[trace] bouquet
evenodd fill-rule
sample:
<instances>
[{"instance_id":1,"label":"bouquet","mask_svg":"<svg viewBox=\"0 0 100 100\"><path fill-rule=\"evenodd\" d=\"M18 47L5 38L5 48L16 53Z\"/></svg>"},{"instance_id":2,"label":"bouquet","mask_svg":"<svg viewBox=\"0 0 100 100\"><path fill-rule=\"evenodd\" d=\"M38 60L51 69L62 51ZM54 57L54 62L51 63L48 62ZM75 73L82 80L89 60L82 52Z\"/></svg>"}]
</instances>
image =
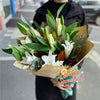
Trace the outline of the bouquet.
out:
<instances>
[{"instance_id":1,"label":"bouquet","mask_svg":"<svg viewBox=\"0 0 100 100\"><path fill-rule=\"evenodd\" d=\"M37 22L33 21L33 22L36 27L36 29L30 26L23 16L21 16L21 19L22 21L26 26L20 23L17 23L18 29L19 29L21 33L25 35L25 37L19 37L15 40L17 40L17 45L19 46L7 45L11 48L5 49L1 49L5 52L9 54L11 54L15 57L16 61L14 64L14 66L28 71L32 74L42 76L51 78L55 78L56 81L60 82L60 78L63 77L64 80L71 79L72 79L72 76L66 76L65 72L67 71L69 72L74 69L77 69L78 72L78 68L76 68L76 67L92 48L93 46L93 44L89 41L87 39L87 34L86 36L87 31L86 26L78 27L77 26L78 23L77 22L72 24L67 27L64 24L64 18L62 15L60 19L59 16L59 15L65 4L64 4L58 9L57 13L57 17L55 19L54 17L48 9L48 13L46 15L46 22L48 23L41 22L43 23L39 26ZM72 91L71 88L63 92L61 89L62 96L66 99L69 95L72 95ZM67 82L67 84L73 83L71 82Z\"/></svg>"}]
</instances>

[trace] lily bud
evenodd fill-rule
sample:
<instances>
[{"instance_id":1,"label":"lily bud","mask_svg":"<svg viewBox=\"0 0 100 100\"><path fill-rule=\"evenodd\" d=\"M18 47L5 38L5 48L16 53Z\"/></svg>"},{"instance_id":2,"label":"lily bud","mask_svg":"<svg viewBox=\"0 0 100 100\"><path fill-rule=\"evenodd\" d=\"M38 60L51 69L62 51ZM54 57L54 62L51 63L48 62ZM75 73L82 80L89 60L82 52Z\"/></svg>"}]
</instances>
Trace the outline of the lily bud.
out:
<instances>
[{"instance_id":1,"label":"lily bud","mask_svg":"<svg viewBox=\"0 0 100 100\"><path fill-rule=\"evenodd\" d=\"M41 36L39 32L33 28L32 29L35 36Z\"/></svg>"},{"instance_id":2,"label":"lily bud","mask_svg":"<svg viewBox=\"0 0 100 100\"><path fill-rule=\"evenodd\" d=\"M49 34L49 39L48 40L50 45L52 49L53 52L55 49L54 45L55 43L54 39L52 35L53 34Z\"/></svg>"},{"instance_id":3,"label":"lily bud","mask_svg":"<svg viewBox=\"0 0 100 100\"><path fill-rule=\"evenodd\" d=\"M54 45L55 41L54 43L54 39L51 33L50 35L49 32L46 26L44 29L45 36L47 37L47 38L50 46L53 52L55 49Z\"/></svg>"},{"instance_id":4,"label":"lily bud","mask_svg":"<svg viewBox=\"0 0 100 100\"><path fill-rule=\"evenodd\" d=\"M62 34L61 33L62 27L60 18L56 18L56 21L57 33L58 36Z\"/></svg>"},{"instance_id":5,"label":"lily bud","mask_svg":"<svg viewBox=\"0 0 100 100\"><path fill-rule=\"evenodd\" d=\"M49 32L46 26L44 29L44 33L47 38L48 40L49 38Z\"/></svg>"}]
</instances>

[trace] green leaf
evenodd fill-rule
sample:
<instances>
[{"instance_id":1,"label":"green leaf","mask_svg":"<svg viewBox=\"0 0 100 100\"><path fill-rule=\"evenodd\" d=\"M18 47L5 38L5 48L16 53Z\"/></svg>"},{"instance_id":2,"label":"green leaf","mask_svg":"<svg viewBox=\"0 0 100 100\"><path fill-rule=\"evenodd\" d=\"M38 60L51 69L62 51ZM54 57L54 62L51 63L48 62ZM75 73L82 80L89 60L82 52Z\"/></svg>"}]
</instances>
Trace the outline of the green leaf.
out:
<instances>
[{"instance_id":1,"label":"green leaf","mask_svg":"<svg viewBox=\"0 0 100 100\"><path fill-rule=\"evenodd\" d=\"M61 41L63 44L67 38L66 33L64 28L61 33L62 34Z\"/></svg>"},{"instance_id":2,"label":"green leaf","mask_svg":"<svg viewBox=\"0 0 100 100\"><path fill-rule=\"evenodd\" d=\"M27 35L28 30L27 29L25 26L20 23L17 23L17 26L21 33L25 35Z\"/></svg>"},{"instance_id":3,"label":"green leaf","mask_svg":"<svg viewBox=\"0 0 100 100\"><path fill-rule=\"evenodd\" d=\"M24 56L25 58L25 49L22 48L22 46L18 46L20 47L16 47L22 57Z\"/></svg>"},{"instance_id":4,"label":"green leaf","mask_svg":"<svg viewBox=\"0 0 100 100\"><path fill-rule=\"evenodd\" d=\"M76 23L74 23L70 25L67 27L66 26L65 32L70 34L76 27L78 23L77 21Z\"/></svg>"},{"instance_id":5,"label":"green leaf","mask_svg":"<svg viewBox=\"0 0 100 100\"><path fill-rule=\"evenodd\" d=\"M21 61L22 59L22 58L19 51L16 47L12 45L8 45L11 49L12 47L12 55L17 59L15 60Z\"/></svg>"},{"instance_id":6,"label":"green leaf","mask_svg":"<svg viewBox=\"0 0 100 100\"><path fill-rule=\"evenodd\" d=\"M21 19L23 23L27 26L32 34L32 37L35 37L32 29L30 25L29 24L21 14Z\"/></svg>"},{"instance_id":7,"label":"green leaf","mask_svg":"<svg viewBox=\"0 0 100 100\"><path fill-rule=\"evenodd\" d=\"M47 38L48 40L49 38L49 32L46 26L44 29L44 33Z\"/></svg>"},{"instance_id":8,"label":"green leaf","mask_svg":"<svg viewBox=\"0 0 100 100\"><path fill-rule=\"evenodd\" d=\"M38 36L37 37L38 41L44 45L48 46L48 44L44 37Z\"/></svg>"},{"instance_id":9,"label":"green leaf","mask_svg":"<svg viewBox=\"0 0 100 100\"><path fill-rule=\"evenodd\" d=\"M59 15L66 3L64 3L64 4L60 6L57 12L57 17L58 19Z\"/></svg>"},{"instance_id":10,"label":"green leaf","mask_svg":"<svg viewBox=\"0 0 100 100\"><path fill-rule=\"evenodd\" d=\"M6 52L4 53L12 54L12 49L10 48L8 49L2 49L2 51Z\"/></svg>"},{"instance_id":11,"label":"green leaf","mask_svg":"<svg viewBox=\"0 0 100 100\"><path fill-rule=\"evenodd\" d=\"M28 23L23 16L22 14L21 17L22 22L26 24L26 25L30 25Z\"/></svg>"},{"instance_id":12,"label":"green leaf","mask_svg":"<svg viewBox=\"0 0 100 100\"><path fill-rule=\"evenodd\" d=\"M23 46L19 46L25 50L23 51L27 51L30 55L31 54L30 50L27 48Z\"/></svg>"},{"instance_id":13,"label":"green leaf","mask_svg":"<svg viewBox=\"0 0 100 100\"><path fill-rule=\"evenodd\" d=\"M18 46L22 45L21 41L17 39L15 40L17 40L17 44Z\"/></svg>"},{"instance_id":14,"label":"green leaf","mask_svg":"<svg viewBox=\"0 0 100 100\"><path fill-rule=\"evenodd\" d=\"M34 36L30 37L30 39L34 42L38 42L37 38Z\"/></svg>"},{"instance_id":15,"label":"green leaf","mask_svg":"<svg viewBox=\"0 0 100 100\"><path fill-rule=\"evenodd\" d=\"M52 35L55 40L57 37L55 32L54 33L54 30Z\"/></svg>"},{"instance_id":16,"label":"green leaf","mask_svg":"<svg viewBox=\"0 0 100 100\"><path fill-rule=\"evenodd\" d=\"M47 14L46 15L46 20L49 27L51 27L52 30L53 28L56 32L56 25L55 20L53 20L51 16Z\"/></svg>"},{"instance_id":17,"label":"green leaf","mask_svg":"<svg viewBox=\"0 0 100 100\"><path fill-rule=\"evenodd\" d=\"M29 43L24 45L26 45L26 46L32 49L40 51L46 51L50 50L50 47L49 46L45 46L41 44L37 43Z\"/></svg>"},{"instance_id":18,"label":"green leaf","mask_svg":"<svg viewBox=\"0 0 100 100\"><path fill-rule=\"evenodd\" d=\"M64 48L60 42L56 41L55 40L55 45L54 45L56 49L60 51L64 50Z\"/></svg>"},{"instance_id":19,"label":"green leaf","mask_svg":"<svg viewBox=\"0 0 100 100\"><path fill-rule=\"evenodd\" d=\"M48 9L48 15L54 20L55 20L54 17Z\"/></svg>"},{"instance_id":20,"label":"green leaf","mask_svg":"<svg viewBox=\"0 0 100 100\"><path fill-rule=\"evenodd\" d=\"M76 36L79 31L80 30L73 32L70 36L70 40L73 40L75 36Z\"/></svg>"},{"instance_id":21,"label":"green leaf","mask_svg":"<svg viewBox=\"0 0 100 100\"><path fill-rule=\"evenodd\" d=\"M37 29L42 36L42 31L39 25L37 24L39 23L35 23L37 22L33 20L34 25L38 28Z\"/></svg>"},{"instance_id":22,"label":"green leaf","mask_svg":"<svg viewBox=\"0 0 100 100\"><path fill-rule=\"evenodd\" d=\"M70 41L70 35L67 33L66 32L67 40Z\"/></svg>"},{"instance_id":23,"label":"green leaf","mask_svg":"<svg viewBox=\"0 0 100 100\"><path fill-rule=\"evenodd\" d=\"M61 16L61 24L64 25L64 18L65 17Z\"/></svg>"}]
</instances>

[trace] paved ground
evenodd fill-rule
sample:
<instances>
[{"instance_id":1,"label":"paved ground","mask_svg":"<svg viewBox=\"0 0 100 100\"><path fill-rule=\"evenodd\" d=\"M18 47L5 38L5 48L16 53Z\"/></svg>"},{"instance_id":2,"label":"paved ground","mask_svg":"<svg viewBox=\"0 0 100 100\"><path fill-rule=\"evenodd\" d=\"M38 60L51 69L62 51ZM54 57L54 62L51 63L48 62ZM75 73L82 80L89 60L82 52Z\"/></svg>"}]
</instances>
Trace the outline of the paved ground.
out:
<instances>
[{"instance_id":1,"label":"paved ground","mask_svg":"<svg viewBox=\"0 0 100 100\"><path fill-rule=\"evenodd\" d=\"M35 97L35 76L33 75L31 75L25 71L19 69L13 66L14 60L14 58L10 55L8 55L2 52L1 49L2 48L7 48L7 44L11 44L16 45L16 37L22 36L16 27L10 27L11 24L9 24L9 27L3 31L0 32L0 100L36 100ZM94 29L91 32L89 39L90 40L95 43L95 47L93 49L88 55L85 59L82 69L83 73L83 82L79 83L78 82L77 89L77 100L99 100L100 96L99 94L100 86L100 49L100 27L93 25L88 25ZM26 5L13 17L19 16L19 12L26 13L25 16L27 19L26 15L28 14L24 11L26 10L27 12L28 10L32 11L33 10L31 9L36 9L37 6L35 6L32 8L32 4L30 7L29 4ZM34 16L33 14L32 16L30 11L29 21L32 20L30 19ZM12 22L8 22L10 23ZM17 17L16 18L17 20ZM16 22L15 23L16 25Z\"/></svg>"},{"instance_id":2,"label":"paved ground","mask_svg":"<svg viewBox=\"0 0 100 100\"><path fill-rule=\"evenodd\" d=\"M20 17L22 15L23 15L25 19L29 22L30 26L32 24L32 20L34 16L35 12L35 11L39 6L40 5L35 5L32 3L28 3L26 4L22 7L23 8L19 10L15 15L16 16L12 16L14 17L10 19L12 20L8 20L10 21L5 25L8 27L16 27L17 26L16 23L18 22L22 23Z\"/></svg>"}]
</instances>

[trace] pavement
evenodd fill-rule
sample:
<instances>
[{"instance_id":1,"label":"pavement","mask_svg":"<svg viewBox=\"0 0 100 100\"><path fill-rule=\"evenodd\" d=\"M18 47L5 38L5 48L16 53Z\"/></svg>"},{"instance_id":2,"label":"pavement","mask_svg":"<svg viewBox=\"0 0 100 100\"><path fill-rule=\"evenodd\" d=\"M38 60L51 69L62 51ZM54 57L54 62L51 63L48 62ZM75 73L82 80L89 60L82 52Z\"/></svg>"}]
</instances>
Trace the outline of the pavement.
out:
<instances>
[{"instance_id":1,"label":"pavement","mask_svg":"<svg viewBox=\"0 0 100 100\"><path fill-rule=\"evenodd\" d=\"M10 19L6 25L8 27L17 27L17 24L15 23L19 22L22 23L20 17L22 14L23 16L31 26L32 22L32 20L35 14L35 10L41 6L37 4L34 5L31 1L31 3L27 3L20 9L19 10L13 17L13 18Z\"/></svg>"},{"instance_id":2,"label":"pavement","mask_svg":"<svg viewBox=\"0 0 100 100\"><path fill-rule=\"evenodd\" d=\"M33 75L31 75L27 72L19 69L13 66L13 64L15 60L12 56L4 53L1 49L4 48L8 48L7 44L17 45L16 44L16 37L23 36L19 31L16 26L16 22L19 21L20 23L20 14L23 14L24 16L30 24L32 23L32 19L35 13L35 11L39 6L31 4L33 3L28 3L26 4L25 4L7 24L7 28L5 30L1 31L0 32L0 70L0 100L36 100L35 93L35 76ZM79 82L77 85L77 100L99 100L100 96L99 94L100 86L100 48L100 27L93 24L89 24L89 25L92 29L91 34L90 32L89 40L93 42L95 45L91 52L87 55L84 62L81 70L83 74L83 82Z\"/></svg>"}]
</instances>

